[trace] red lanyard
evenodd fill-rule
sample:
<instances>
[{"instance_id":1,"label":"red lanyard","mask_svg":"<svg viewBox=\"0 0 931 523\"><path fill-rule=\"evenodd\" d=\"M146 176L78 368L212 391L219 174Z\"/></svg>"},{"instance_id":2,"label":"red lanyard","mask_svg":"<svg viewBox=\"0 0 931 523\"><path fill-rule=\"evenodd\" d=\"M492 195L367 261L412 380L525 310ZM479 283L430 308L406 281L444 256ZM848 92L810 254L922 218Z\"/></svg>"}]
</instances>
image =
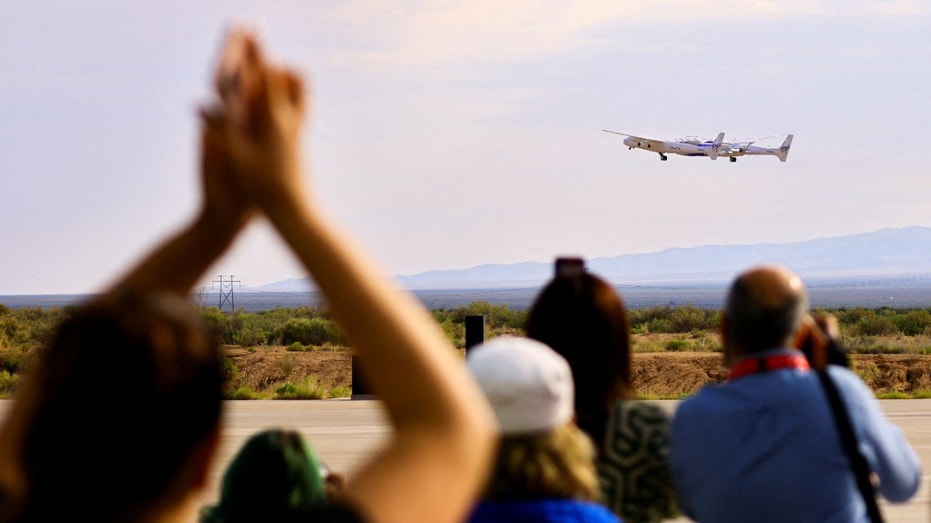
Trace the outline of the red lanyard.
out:
<instances>
[{"instance_id":1,"label":"red lanyard","mask_svg":"<svg viewBox=\"0 0 931 523\"><path fill-rule=\"evenodd\" d=\"M806 370L810 369L810 365L803 354L778 354L761 357L748 357L737 362L731 369L728 379L731 380L757 373L781 369L791 369Z\"/></svg>"}]
</instances>

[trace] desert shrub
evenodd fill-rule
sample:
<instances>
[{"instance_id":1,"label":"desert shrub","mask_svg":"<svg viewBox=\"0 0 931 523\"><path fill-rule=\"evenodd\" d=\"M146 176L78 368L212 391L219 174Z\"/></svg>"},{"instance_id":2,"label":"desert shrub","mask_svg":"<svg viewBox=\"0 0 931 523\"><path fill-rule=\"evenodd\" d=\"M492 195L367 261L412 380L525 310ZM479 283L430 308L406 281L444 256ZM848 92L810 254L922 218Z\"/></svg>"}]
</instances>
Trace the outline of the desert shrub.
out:
<instances>
[{"instance_id":1,"label":"desert shrub","mask_svg":"<svg viewBox=\"0 0 931 523\"><path fill-rule=\"evenodd\" d=\"M31 363L35 360L37 352L34 350L28 350L12 349L0 351L0 371L5 371L14 374L20 374L25 372Z\"/></svg>"},{"instance_id":2,"label":"desert shrub","mask_svg":"<svg viewBox=\"0 0 931 523\"><path fill-rule=\"evenodd\" d=\"M257 326L251 325L244 325L240 330L235 332L230 340L232 344L244 346L267 345L269 344L269 332Z\"/></svg>"},{"instance_id":3,"label":"desert shrub","mask_svg":"<svg viewBox=\"0 0 931 523\"><path fill-rule=\"evenodd\" d=\"M710 338L705 336L702 336L697 338L693 344L693 350L699 351L716 352L720 352L724 349L721 344Z\"/></svg>"},{"instance_id":4,"label":"desert shrub","mask_svg":"<svg viewBox=\"0 0 931 523\"><path fill-rule=\"evenodd\" d=\"M221 368L221 373L223 377L224 381L230 381L235 379L240 374L240 370L235 364L231 357L225 356L221 356L220 362Z\"/></svg>"},{"instance_id":5,"label":"desert shrub","mask_svg":"<svg viewBox=\"0 0 931 523\"><path fill-rule=\"evenodd\" d=\"M320 386L316 378L312 376L309 376L302 381L300 385L295 385L291 383L286 383L276 389L275 393L277 399L321 399L325 397L326 392L322 386Z\"/></svg>"},{"instance_id":6,"label":"desert shrub","mask_svg":"<svg viewBox=\"0 0 931 523\"><path fill-rule=\"evenodd\" d=\"M289 309L286 309L292 317L301 317L310 319L319 317L325 319L331 319L329 311L325 307L308 305L306 306L301 306Z\"/></svg>"},{"instance_id":7,"label":"desert shrub","mask_svg":"<svg viewBox=\"0 0 931 523\"><path fill-rule=\"evenodd\" d=\"M671 332L684 333L703 330L710 330L715 328L716 315L711 311L704 310L690 305L677 308L673 310L669 318Z\"/></svg>"},{"instance_id":8,"label":"desert shrub","mask_svg":"<svg viewBox=\"0 0 931 523\"><path fill-rule=\"evenodd\" d=\"M876 394L877 399L908 399L912 396L906 393L898 391L890 391L886 392Z\"/></svg>"},{"instance_id":9,"label":"desert shrub","mask_svg":"<svg viewBox=\"0 0 931 523\"><path fill-rule=\"evenodd\" d=\"M0 397L10 397L14 394L22 379L22 375L11 373L5 370L0 370Z\"/></svg>"},{"instance_id":10,"label":"desert shrub","mask_svg":"<svg viewBox=\"0 0 931 523\"><path fill-rule=\"evenodd\" d=\"M228 399L239 400L250 400L258 398L259 396L256 392L249 388L244 386L240 386L230 395L229 395Z\"/></svg>"},{"instance_id":11,"label":"desert shrub","mask_svg":"<svg viewBox=\"0 0 931 523\"><path fill-rule=\"evenodd\" d=\"M351 397L352 391L350 386L338 386L329 390L326 397L332 398L336 398Z\"/></svg>"},{"instance_id":12,"label":"desert shrub","mask_svg":"<svg viewBox=\"0 0 931 523\"><path fill-rule=\"evenodd\" d=\"M903 314L896 315L892 320L899 332L907 336L915 336L924 333L931 325L931 312L925 309L917 309L908 311Z\"/></svg>"},{"instance_id":13,"label":"desert shrub","mask_svg":"<svg viewBox=\"0 0 931 523\"><path fill-rule=\"evenodd\" d=\"M887 336L898 332L898 328L889 317L871 314L861 316L851 330L857 335L864 336Z\"/></svg>"},{"instance_id":14,"label":"desert shrub","mask_svg":"<svg viewBox=\"0 0 931 523\"><path fill-rule=\"evenodd\" d=\"M464 324L467 316L483 316L485 320L485 327L492 333L491 338L500 330L520 330L526 321L527 313L522 310L513 310L505 305L494 305L486 301L475 301L465 306L461 306L450 309L441 308L431 311L435 321L441 324L448 322L455 324Z\"/></svg>"},{"instance_id":15,"label":"desert shrub","mask_svg":"<svg viewBox=\"0 0 931 523\"><path fill-rule=\"evenodd\" d=\"M455 323L450 317L440 314L442 315L433 315L447 340L454 346L460 348L465 347L465 322Z\"/></svg>"},{"instance_id":16,"label":"desert shrub","mask_svg":"<svg viewBox=\"0 0 931 523\"><path fill-rule=\"evenodd\" d=\"M285 375L285 376L289 376L293 371L295 364L292 355L287 354L277 363L279 367Z\"/></svg>"},{"instance_id":17,"label":"desert shrub","mask_svg":"<svg viewBox=\"0 0 931 523\"><path fill-rule=\"evenodd\" d=\"M275 392L278 397L288 396L292 396L296 394L298 389L294 384L290 383L285 383L277 388Z\"/></svg>"},{"instance_id":18,"label":"desert shrub","mask_svg":"<svg viewBox=\"0 0 931 523\"><path fill-rule=\"evenodd\" d=\"M282 344L291 344L295 342L299 342L305 345L322 345L328 342L332 344L343 344L343 335L334 321L319 317L313 318L291 318L275 332L275 336L280 338Z\"/></svg>"},{"instance_id":19,"label":"desert shrub","mask_svg":"<svg viewBox=\"0 0 931 523\"><path fill-rule=\"evenodd\" d=\"M308 349L307 348L306 346L299 342L295 342L288 346L287 346L286 350L290 352L303 352Z\"/></svg>"},{"instance_id":20,"label":"desert shrub","mask_svg":"<svg viewBox=\"0 0 931 523\"><path fill-rule=\"evenodd\" d=\"M690 345L688 341L683 339L673 339L671 340L667 340L665 344L665 350L672 352L678 352L685 351L689 349Z\"/></svg>"},{"instance_id":21,"label":"desert shrub","mask_svg":"<svg viewBox=\"0 0 931 523\"><path fill-rule=\"evenodd\" d=\"M59 324L73 311L75 307L54 307L47 309L39 307L30 307L15 309L7 308L7 312L0 316L0 347L9 347L26 349L44 344L49 341Z\"/></svg>"},{"instance_id":22,"label":"desert shrub","mask_svg":"<svg viewBox=\"0 0 931 523\"><path fill-rule=\"evenodd\" d=\"M891 345L887 343L873 339L870 339L867 343L857 346L856 350L853 350L848 347L848 352L851 352L863 354L900 354L906 352L903 346Z\"/></svg>"},{"instance_id":23,"label":"desert shrub","mask_svg":"<svg viewBox=\"0 0 931 523\"><path fill-rule=\"evenodd\" d=\"M527 315L525 311L512 310L505 305L493 305L486 301L471 302L464 310L463 321L465 316L471 316L480 315L485 317L486 325L495 328L505 328L518 329L522 328L526 320Z\"/></svg>"},{"instance_id":24,"label":"desert shrub","mask_svg":"<svg viewBox=\"0 0 931 523\"><path fill-rule=\"evenodd\" d=\"M233 343L231 334L227 326L227 315L217 307L200 308L200 314L202 319L218 341L222 343Z\"/></svg>"},{"instance_id":25,"label":"desert shrub","mask_svg":"<svg viewBox=\"0 0 931 523\"><path fill-rule=\"evenodd\" d=\"M667 333L674 332L670 320L666 318L655 318L644 324L644 333Z\"/></svg>"},{"instance_id":26,"label":"desert shrub","mask_svg":"<svg viewBox=\"0 0 931 523\"><path fill-rule=\"evenodd\" d=\"M850 308L852 309L843 308L832 311L824 310L819 310L815 312L830 312L836 316L842 328L851 328L859 322L862 317L874 315L872 310L860 307Z\"/></svg>"},{"instance_id":27,"label":"desert shrub","mask_svg":"<svg viewBox=\"0 0 931 523\"><path fill-rule=\"evenodd\" d=\"M664 346L662 343L655 341L643 340L639 340L633 343L631 350L633 352L661 352L664 350Z\"/></svg>"},{"instance_id":28,"label":"desert shrub","mask_svg":"<svg viewBox=\"0 0 931 523\"><path fill-rule=\"evenodd\" d=\"M666 331L658 331L650 329L650 323L659 320L663 320L668 321L672 311L671 307L667 306L656 306L648 308L628 310L628 321L633 331L646 333L653 332L668 332Z\"/></svg>"},{"instance_id":29,"label":"desert shrub","mask_svg":"<svg viewBox=\"0 0 931 523\"><path fill-rule=\"evenodd\" d=\"M254 313L246 313L242 311L235 311L227 316L224 340L227 343L243 346L266 345L268 344L271 332L263 315Z\"/></svg>"}]
</instances>

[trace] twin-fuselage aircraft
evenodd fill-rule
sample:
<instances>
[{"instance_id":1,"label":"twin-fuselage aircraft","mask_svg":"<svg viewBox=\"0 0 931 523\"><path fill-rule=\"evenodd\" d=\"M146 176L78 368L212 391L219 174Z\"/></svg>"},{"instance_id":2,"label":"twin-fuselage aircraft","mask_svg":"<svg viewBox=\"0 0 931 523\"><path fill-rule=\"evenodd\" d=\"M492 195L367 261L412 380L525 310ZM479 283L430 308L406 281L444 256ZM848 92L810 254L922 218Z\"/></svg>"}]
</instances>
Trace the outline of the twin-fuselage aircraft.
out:
<instances>
[{"instance_id":1,"label":"twin-fuselage aircraft","mask_svg":"<svg viewBox=\"0 0 931 523\"><path fill-rule=\"evenodd\" d=\"M662 161L668 160L667 154L677 154L685 156L706 156L715 161L718 157L728 157L731 162L736 162L738 156L753 155L772 155L777 157L780 161L785 162L794 136L790 133L779 148L775 148L756 146L753 141L743 142L723 142L724 132L719 133L715 140L702 140L691 138L670 141L651 139L605 129L606 132L625 136L623 143L631 149L637 148L657 153Z\"/></svg>"}]
</instances>

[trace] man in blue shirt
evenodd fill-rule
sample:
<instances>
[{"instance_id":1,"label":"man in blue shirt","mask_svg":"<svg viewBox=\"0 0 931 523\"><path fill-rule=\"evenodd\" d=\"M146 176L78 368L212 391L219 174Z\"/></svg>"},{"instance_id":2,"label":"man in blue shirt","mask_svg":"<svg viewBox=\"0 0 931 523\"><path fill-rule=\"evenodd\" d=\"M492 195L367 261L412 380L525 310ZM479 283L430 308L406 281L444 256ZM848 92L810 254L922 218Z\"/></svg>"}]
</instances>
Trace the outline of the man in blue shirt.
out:
<instances>
[{"instance_id":1,"label":"man in blue shirt","mask_svg":"<svg viewBox=\"0 0 931 523\"><path fill-rule=\"evenodd\" d=\"M824 389L802 353L794 348L798 341L817 333L808 312L807 293L798 275L779 266L760 266L741 274L730 288L721 326L725 361L732 371L725 384L705 386L698 394L681 403L672 422L670 438L670 463L681 507L687 516L703 523L730 522L869 522L864 500L858 489L852 467L844 450ZM854 374L842 366L827 366L847 409L860 450L875 478L877 492L894 503L909 499L920 485L921 462L899 428L885 418L870 389Z\"/></svg>"}]
</instances>

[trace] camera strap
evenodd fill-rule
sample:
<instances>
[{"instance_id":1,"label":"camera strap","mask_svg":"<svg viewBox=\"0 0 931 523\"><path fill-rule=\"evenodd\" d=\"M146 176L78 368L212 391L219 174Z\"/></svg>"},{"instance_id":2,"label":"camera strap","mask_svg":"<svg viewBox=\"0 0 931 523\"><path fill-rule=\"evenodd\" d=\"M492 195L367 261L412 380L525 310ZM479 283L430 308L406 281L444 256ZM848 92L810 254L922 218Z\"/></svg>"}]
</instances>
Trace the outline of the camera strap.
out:
<instances>
[{"instance_id":1,"label":"camera strap","mask_svg":"<svg viewBox=\"0 0 931 523\"><path fill-rule=\"evenodd\" d=\"M842 402L839 392L834 382L830 377L826 369L821 369L817 373L827 396L841 440L843 447L852 466L858 488L865 502L870 519L874 523L879 523L883 521L876 499L874 488L869 478L869 468L865 458L859 451L856 439L848 413Z\"/></svg>"}]
</instances>

